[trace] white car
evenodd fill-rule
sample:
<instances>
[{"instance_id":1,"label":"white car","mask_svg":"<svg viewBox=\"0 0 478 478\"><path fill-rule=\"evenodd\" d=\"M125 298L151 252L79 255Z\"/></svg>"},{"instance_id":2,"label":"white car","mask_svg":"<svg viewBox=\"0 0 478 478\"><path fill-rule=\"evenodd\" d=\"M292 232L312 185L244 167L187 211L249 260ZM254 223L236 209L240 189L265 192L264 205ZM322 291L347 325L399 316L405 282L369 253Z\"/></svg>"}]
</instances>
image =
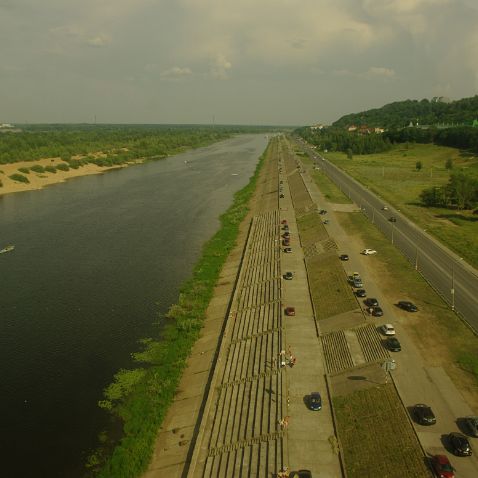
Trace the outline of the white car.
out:
<instances>
[{"instance_id":1,"label":"white car","mask_svg":"<svg viewBox=\"0 0 478 478\"><path fill-rule=\"evenodd\" d=\"M388 336L396 335L395 334L395 330L392 324L385 324L380 327L381 332L385 335Z\"/></svg>"},{"instance_id":2,"label":"white car","mask_svg":"<svg viewBox=\"0 0 478 478\"><path fill-rule=\"evenodd\" d=\"M377 253L377 251L372 249L364 249L362 252L363 255L372 255Z\"/></svg>"}]
</instances>

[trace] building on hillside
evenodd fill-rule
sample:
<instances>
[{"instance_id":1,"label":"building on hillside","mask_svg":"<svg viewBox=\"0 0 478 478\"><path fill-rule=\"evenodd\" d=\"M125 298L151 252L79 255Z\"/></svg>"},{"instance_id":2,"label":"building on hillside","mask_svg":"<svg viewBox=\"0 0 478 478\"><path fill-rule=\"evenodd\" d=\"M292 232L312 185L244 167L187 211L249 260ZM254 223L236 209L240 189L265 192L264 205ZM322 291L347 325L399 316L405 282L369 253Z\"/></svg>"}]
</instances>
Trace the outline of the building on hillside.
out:
<instances>
[{"instance_id":1,"label":"building on hillside","mask_svg":"<svg viewBox=\"0 0 478 478\"><path fill-rule=\"evenodd\" d=\"M436 96L431 99L431 102L438 103L451 103L452 101L449 97L441 96Z\"/></svg>"},{"instance_id":2,"label":"building on hillside","mask_svg":"<svg viewBox=\"0 0 478 478\"><path fill-rule=\"evenodd\" d=\"M347 131L349 132L353 132L357 130L357 126L355 125L351 125L347 127Z\"/></svg>"},{"instance_id":3,"label":"building on hillside","mask_svg":"<svg viewBox=\"0 0 478 478\"><path fill-rule=\"evenodd\" d=\"M0 123L0 128L5 129L9 128L13 128L15 127L11 124L7 123Z\"/></svg>"},{"instance_id":4,"label":"building on hillside","mask_svg":"<svg viewBox=\"0 0 478 478\"><path fill-rule=\"evenodd\" d=\"M381 134L385 132L385 129L381 127L376 127L375 126L374 131L377 134Z\"/></svg>"},{"instance_id":5,"label":"building on hillside","mask_svg":"<svg viewBox=\"0 0 478 478\"><path fill-rule=\"evenodd\" d=\"M314 131L317 130L321 130L325 128L325 125L321 124L318 124L310 126L310 130Z\"/></svg>"}]
</instances>

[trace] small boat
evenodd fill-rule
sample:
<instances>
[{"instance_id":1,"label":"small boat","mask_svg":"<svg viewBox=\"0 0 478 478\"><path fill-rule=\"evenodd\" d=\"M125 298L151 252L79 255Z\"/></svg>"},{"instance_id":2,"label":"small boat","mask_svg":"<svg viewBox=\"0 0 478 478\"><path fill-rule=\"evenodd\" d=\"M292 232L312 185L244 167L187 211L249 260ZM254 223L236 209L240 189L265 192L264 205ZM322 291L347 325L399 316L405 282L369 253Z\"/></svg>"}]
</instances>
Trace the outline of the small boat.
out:
<instances>
[{"instance_id":1,"label":"small boat","mask_svg":"<svg viewBox=\"0 0 478 478\"><path fill-rule=\"evenodd\" d=\"M0 254L3 253L9 252L14 250L15 246L13 245L8 245L6 246L2 249L0 250Z\"/></svg>"}]
</instances>

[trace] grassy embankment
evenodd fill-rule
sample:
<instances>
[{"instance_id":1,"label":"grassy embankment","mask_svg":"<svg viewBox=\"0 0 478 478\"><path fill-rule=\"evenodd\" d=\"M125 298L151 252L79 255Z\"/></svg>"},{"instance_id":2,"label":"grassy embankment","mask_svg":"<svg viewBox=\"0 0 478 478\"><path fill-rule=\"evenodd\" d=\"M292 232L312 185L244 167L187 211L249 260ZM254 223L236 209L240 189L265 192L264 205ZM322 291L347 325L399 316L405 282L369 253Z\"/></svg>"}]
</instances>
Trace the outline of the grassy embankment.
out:
<instances>
[{"instance_id":1,"label":"grassy embankment","mask_svg":"<svg viewBox=\"0 0 478 478\"><path fill-rule=\"evenodd\" d=\"M478 157L454 148L424 144L396 145L390 152L368 155L355 155L351 161L344 153L327 153L326 157L402 212L420 227L426 230L472 265L478 269L478 217L470 211L462 211L440 208L425 208L419 204L419 195L425 189L446 184L452 172L464 170L468 174L478 177ZM450 158L453 163L453 170L446 169L445 164ZM422 170L416 170L416 162L422 162Z\"/></svg>"},{"instance_id":2,"label":"grassy embankment","mask_svg":"<svg viewBox=\"0 0 478 478\"><path fill-rule=\"evenodd\" d=\"M337 421L339 435L343 448L345 465L348 478L377 477L406 477L427 478L432 476L425 463L419 444L407 417L406 413L392 384L388 384L354 392L350 394L332 398Z\"/></svg>"},{"instance_id":3,"label":"grassy embankment","mask_svg":"<svg viewBox=\"0 0 478 478\"><path fill-rule=\"evenodd\" d=\"M269 147L262 156L248 185L235 194L233 204L221 217L221 228L204 246L202 256L192 273L192 278L182 287L178 303L171 307L164 321L160 339L143 339L143 350L132 355L139 366L132 370L122 370L116 374L114 382L105 391L105 399L99 405L109 410L123 421L123 436L112 452L111 456L104 457L108 444L91 456L87 465L93 475L105 478L134 477L145 471L150 461L157 432L173 399L180 378L193 345L198 338L202 327L207 307L212 297L214 289L222 267L235 244L240 224L247 214L249 201L255 189L259 172L269 151Z\"/></svg>"}]
</instances>

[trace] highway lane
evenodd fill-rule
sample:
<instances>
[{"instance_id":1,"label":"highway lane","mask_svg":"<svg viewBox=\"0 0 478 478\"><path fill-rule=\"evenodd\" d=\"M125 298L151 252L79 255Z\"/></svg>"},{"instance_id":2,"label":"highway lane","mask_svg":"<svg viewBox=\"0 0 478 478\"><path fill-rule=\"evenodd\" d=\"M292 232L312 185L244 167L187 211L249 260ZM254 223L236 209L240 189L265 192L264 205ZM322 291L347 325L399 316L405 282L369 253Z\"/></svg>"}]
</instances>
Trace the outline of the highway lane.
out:
<instances>
[{"instance_id":1,"label":"highway lane","mask_svg":"<svg viewBox=\"0 0 478 478\"><path fill-rule=\"evenodd\" d=\"M458 314L478 333L478 272L462 259L442 245L411 222L404 216L346 173L322 157L305 143L301 141L299 143L314 161L341 190L353 201L362 208L363 213L375 224L408 259L431 285ZM396 217L396 222L389 222L391 216ZM387 206L389 210L382 210L383 206Z\"/></svg>"}]
</instances>

